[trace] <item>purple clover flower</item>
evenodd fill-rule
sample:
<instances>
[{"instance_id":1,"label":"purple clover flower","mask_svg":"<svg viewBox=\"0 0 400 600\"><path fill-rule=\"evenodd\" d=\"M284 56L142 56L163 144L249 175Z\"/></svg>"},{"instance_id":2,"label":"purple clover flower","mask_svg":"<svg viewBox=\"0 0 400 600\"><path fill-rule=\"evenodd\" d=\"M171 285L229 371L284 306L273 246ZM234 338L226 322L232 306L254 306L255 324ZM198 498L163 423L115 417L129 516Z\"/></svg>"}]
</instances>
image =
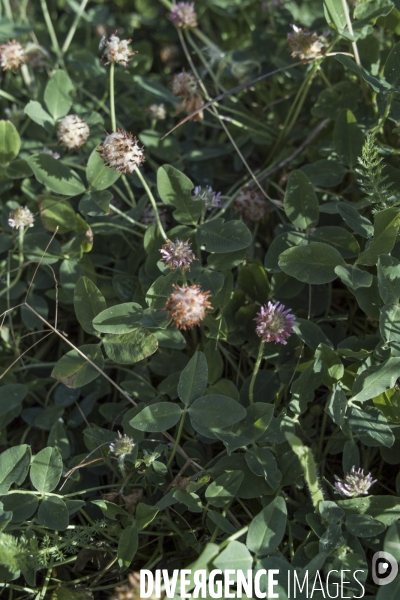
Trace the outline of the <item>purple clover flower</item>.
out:
<instances>
[{"instance_id":1,"label":"purple clover flower","mask_svg":"<svg viewBox=\"0 0 400 600\"><path fill-rule=\"evenodd\" d=\"M290 309L285 309L284 305L278 302L274 304L269 301L266 305L262 306L260 311L254 320L257 322L256 333L262 338L262 342L269 342L274 341L278 343L286 344L288 339L293 332L293 326L295 322L295 317L290 311Z\"/></svg>"},{"instance_id":2,"label":"purple clover flower","mask_svg":"<svg viewBox=\"0 0 400 600\"><path fill-rule=\"evenodd\" d=\"M173 6L170 13L170 18L173 23L176 27L180 27L184 29L197 27L197 17L194 5L194 2L179 2Z\"/></svg>"},{"instance_id":3,"label":"purple clover flower","mask_svg":"<svg viewBox=\"0 0 400 600\"><path fill-rule=\"evenodd\" d=\"M191 247L191 245L188 240L185 242L178 240L174 242L168 239L160 251L164 263L172 270L180 269L185 270L190 270L190 264L196 259Z\"/></svg>"},{"instance_id":4,"label":"purple clover flower","mask_svg":"<svg viewBox=\"0 0 400 600\"><path fill-rule=\"evenodd\" d=\"M206 208L220 207L221 203L221 192L214 192L211 186L205 186L204 188L201 186L195 186L193 194L192 199L196 201L201 200Z\"/></svg>"},{"instance_id":5,"label":"purple clover flower","mask_svg":"<svg viewBox=\"0 0 400 600\"><path fill-rule=\"evenodd\" d=\"M335 475L336 480L335 485L336 490L343 496L351 497L355 497L369 494L369 489L377 480L373 480L371 473L364 475L363 469L356 470L354 465L352 466L351 471L345 475L343 480Z\"/></svg>"}]
</instances>

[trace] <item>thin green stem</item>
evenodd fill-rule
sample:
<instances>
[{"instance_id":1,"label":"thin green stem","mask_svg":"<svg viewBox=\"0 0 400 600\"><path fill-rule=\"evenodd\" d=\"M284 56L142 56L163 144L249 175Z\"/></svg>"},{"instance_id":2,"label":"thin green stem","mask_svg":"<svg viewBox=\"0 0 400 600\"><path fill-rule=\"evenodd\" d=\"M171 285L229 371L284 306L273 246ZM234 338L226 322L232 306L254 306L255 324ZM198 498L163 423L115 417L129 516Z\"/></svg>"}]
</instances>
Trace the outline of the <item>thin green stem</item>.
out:
<instances>
[{"instance_id":1,"label":"thin green stem","mask_svg":"<svg viewBox=\"0 0 400 600\"><path fill-rule=\"evenodd\" d=\"M256 378L262 359L264 346L264 342L261 342L260 345L258 353L252 376L250 383L249 392L249 402L250 404L254 404L254 389Z\"/></svg>"},{"instance_id":2,"label":"thin green stem","mask_svg":"<svg viewBox=\"0 0 400 600\"><path fill-rule=\"evenodd\" d=\"M46 0L40 0L40 3L45 22L50 36L53 48L58 57L61 55L61 51L58 42L56 34L54 29L52 20L47 5Z\"/></svg>"},{"instance_id":3,"label":"thin green stem","mask_svg":"<svg viewBox=\"0 0 400 600\"><path fill-rule=\"evenodd\" d=\"M11 7L10 2L9 0L3 0L4 11L8 19L13 22L13 16Z\"/></svg>"},{"instance_id":4,"label":"thin green stem","mask_svg":"<svg viewBox=\"0 0 400 600\"><path fill-rule=\"evenodd\" d=\"M182 414L178 430L173 449L170 456L167 464L167 468L169 468L174 458L182 435L184 423L187 411L187 407L186 406Z\"/></svg>"},{"instance_id":5,"label":"thin green stem","mask_svg":"<svg viewBox=\"0 0 400 600\"><path fill-rule=\"evenodd\" d=\"M70 45L75 33L79 22L82 16L88 2L88 0L83 0L76 15L73 23L70 29L62 47L62 53L64 54L68 49Z\"/></svg>"},{"instance_id":6,"label":"thin green stem","mask_svg":"<svg viewBox=\"0 0 400 600\"><path fill-rule=\"evenodd\" d=\"M125 174L122 174L121 179L123 183L128 194L129 198L131 202L132 207L136 206L135 198L126 176Z\"/></svg>"},{"instance_id":7,"label":"thin green stem","mask_svg":"<svg viewBox=\"0 0 400 600\"><path fill-rule=\"evenodd\" d=\"M7 285L7 287L0 292L0 297L5 294L9 292L18 282L21 278L23 269L22 266L24 261L23 246L24 229L22 226L19 230L19 245L18 249L19 259L19 267L16 275L14 279L11 283Z\"/></svg>"},{"instance_id":8,"label":"thin green stem","mask_svg":"<svg viewBox=\"0 0 400 600\"><path fill-rule=\"evenodd\" d=\"M116 132L116 123L115 106L114 83L114 79L115 63L112 61L110 65L110 106L111 126L112 132Z\"/></svg>"},{"instance_id":9,"label":"thin green stem","mask_svg":"<svg viewBox=\"0 0 400 600\"><path fill-rule=\"evenodd\" d=\"M351 21L348 7L347 2L346 0L342 0L343 11L344 11L345 16L348 29L351 36L354 37L354 33ZM352 46L354 54L356 64L360 67L361 67L361 63L357 45L355 41L353 41Z\"/></svg>"},{"instance_id":10,"label":"thin green stem","mask_svg":"<svg viewBox=\"0 0 400 600\"><path fill-rule=\"evenodd\" d=\"M157 205L154 197L144 177L138 168L136 168L135 171L139 178L149 198L153 208L155 215L157 226L162 237L166 240L167 236L163 227L159 214Z\"/></svg>"}]
</instances>

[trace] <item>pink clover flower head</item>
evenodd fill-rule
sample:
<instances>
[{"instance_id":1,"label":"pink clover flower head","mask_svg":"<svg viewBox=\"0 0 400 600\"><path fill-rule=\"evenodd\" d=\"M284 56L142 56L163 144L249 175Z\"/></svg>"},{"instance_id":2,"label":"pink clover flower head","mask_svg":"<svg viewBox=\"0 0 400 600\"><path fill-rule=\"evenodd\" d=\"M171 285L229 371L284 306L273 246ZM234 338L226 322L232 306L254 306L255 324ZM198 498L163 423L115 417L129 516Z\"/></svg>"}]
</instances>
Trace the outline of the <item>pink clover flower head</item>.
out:
<instances>
[{"instance_id":1,"label":"pink clover flower head","mask_svg":"<svg viewBox=\"0 0 400 600\"><path fill-rule=\"evenodd\" d=\"M179 2L173 6L170 13L170 19L176 27L179 27L184 29L193 28L197 27L197 17L194 5L194 2Z\"/></svg>"},{"instance_id":2,"label":"pink clover flower head","mask_svg":"<svg viewBox=\"0 0 400 600\"><path fill-rule=\"evenodd\" d=\"M160 251L162 255L162 259L167 266L172 270L180 269L183 270L190 270L190 265L196 258L191 248L191 245L188 240L184 242L180 240L172 241L168 239Z\"/></svg>"},{"instance_id":3,"label":"pink clover flower head","mask_svg":"<svg viewBox=\"0 0 400 600\"><path fill-rule=\"evenodd\" d=\"M21 206L16 209L10 212L8 223L9 226L16 229L23 229L26 227L33 227L34 223L34 216L32 212L25 206L23 207Z\"/></svg>"},{"instance_id":4,"label":"pink clover flower head","mask_svg":"<svg viewBox=\"0 0 400 600\"><path fill-rule=\"evenodd\" d=\"M211 186L207 186L203 187L199 186L195 186L193 194L192 199L196 201L201 200L206 208L219 207L221 204L221 192L214 192Z\"/></svg>"},{"instance_id":5,"label":"pink clover flower head","mask_svg":"<svg viewBox=\"0 0 400 600\"><path fill-rule=\"evenodd\" d=\"M366 495L368 495L370 487L378 481L373 479L371 473L364 475L364 471L360 467L357 471L353 465L351 471L345 475L343 480L335 475L336 480L335 485L336 490L343 496L350 497L356 497Z\"/></svg>"},{"instance_id":6,"label":"pink clover flower head","mask_svg":"<svg viewBox=\"0 0 400 600\"><path fill-rule=\"evenodd\" d=\"M290 309L285 309L284 305L278 302L274 304L269 301L266 305L262 306L260 311L254 320L257 322L256 332L262 339L263 342L269 342L274 341L278 343L286 344L288 338L292 335L295 322L295 317L290 311Z\"/></svg>"}]
</instances>

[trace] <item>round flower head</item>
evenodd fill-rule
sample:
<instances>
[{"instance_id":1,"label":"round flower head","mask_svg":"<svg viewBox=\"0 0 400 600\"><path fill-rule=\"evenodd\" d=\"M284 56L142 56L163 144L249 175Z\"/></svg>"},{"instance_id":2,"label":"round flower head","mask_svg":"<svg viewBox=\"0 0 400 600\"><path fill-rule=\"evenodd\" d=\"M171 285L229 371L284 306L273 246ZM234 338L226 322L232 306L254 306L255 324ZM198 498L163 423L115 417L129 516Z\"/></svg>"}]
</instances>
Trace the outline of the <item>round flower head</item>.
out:
<instances>
[{"instance_id":1,"label":"round flower head","mask_svg":"<svg viewBox=\"0 0 400 600\"><path fill-rule=\"evenodd\" d=\"M295 25L291 25L293 32L287 35L288 44L288 48L293 58L299 59L302 61L312 60L322 56L325 42L324 38L322 36L318 36L315 32L311 32L306 29L300 28Z\"/></svg>"},{"instance_id":2,"label":"round flower head","mask_svg":"<svg viewBox=\"0 0 400 600\"><path fill-rule=\"evenodd\" d=\"M354 465L350 472L346 474L343 480L335 475L336 480L335 485L336 490L343 496L352 497L356 497L364 495L368 495L369 489L377 480L373 479L371 474L365 475L363 469L356 470Z\"/></svg>"},{"instance_id":3,"label":"round flower head","mask_svg":"<svg viewBox=\"0 0 400 600\"><path fill-rule=\"evenodd\" d=\"M135 443L132 438L126 435L122 435L118 430L118 436L113 442L109 444L110 451L118 457L123 458L132 452L133 448L135 447Z\"/></svg>"},{"instance_id":4,"label":"round flower head","mask_svg":"<svg viewBox=\"0 0 400 600\"><path fill-rule=\"evenodd\" d=\"M187 72L183 70L179 73L175 74L172 81L172 92L175 96L183 98L188 98L192 96L197 93L199 85L198 86L198 81L195 76L191 73Z\"/></svg>"},{"instance_id":5,"label":"round flower head","mask_svg":"<svg viewBox=\"0 0 400 600\"><path fill-rule=\"evenodd\" d=\"M158 120L162 120L166 118L166 112L164 104L152 104L146 109L146 113L153 119Z\"/></svg>"},{"instance_id":6,"label":"round flower head","mask_svg":"<svg viewBox=\"0 0 400 600\"><path fill-rule=\"evenodd\" d=\"M295 316L279 302L274 303L268 301L268 304L261 307L261 309L254 320L257 322L256 333L261 337L263 342L269 342L274 341L278 343L286 344L288 339L293 332L293 326L295 322Z\"/></svg>"},{"instance_id":7,"label":"round flower head","mask_svg":"<svg viewBox=\"0 0 400 600\"><path fill-rule=\"evenodd\" d=\"M143 212L140 218L140 222L146 225L157 223L153 207L148 203L144 208ZM168 209L164 206L160 206L162 207L158 207L158 213L162 224L165 229L168 225Z\"/></svg>"},{"instance_id":8,"label":"round flower head","mask_svg":"<svg viewBox=\"0 0 400 600\"><path fill-rule=\"evenodd\" d=\"M13 228L19 229L23 229L26 227L33 227L34 223L34 217L32 212L26 207L20 207L10 212L8 221L8 225Z\"/></svg>"},{"instance_id":9,"label":"round flower head","mask_svg":"<svg viewBox=\"0 0 400 600\"><path fill-rule=\"evenodd\" d=\"M268 204L258 190L252 190L248 187L242 189L237 195L233 203L234 210L246 221L257 222L263 220L268 212Z\"/></svg>"},{"instance_id":10,"label":"round flower head","mask_svg":"<svg viewBox=\"0 0 400 600\"><path fill-rule=\"evenodd\" d=\"M180 269L183 270L190 270L190 264L196 259L191 247L189 241L184 242L180 240L172 241L168 239L160 251L162 255L164 263L172 270Z\"/></svg>"},{"instance_id":11,"label":"round flower head","mask_svg":"<svg viewBox=\"0 0 400 600\"><path fill-rule=\"evenodd\" d=\"M85 121L74 114L65 116L60 122L57 129L57 136L60 143L64 145L68 149L80 148L87 140L90 132L89 127Z\"/></svg>"},{"instance_id":12,"label":"round flower head","mask_svg":"<svg viewBox=\"0 0 400 600\"><path fill-rule=\"evenodd\" d=\"M194 2L179 2L173 6L170 13L170 18L174 25L183 29L194 28L198 26L196 12L194 6Z\"/></svg>"},{"instance_id":13,"label":"round flower head","mask_svg":"<svg viewBox=\"0 0 400 600\"><path fill-rule=\"evenodd\" d=\"M12 40L0 45L0 65L4 71L10 70L17 71L27 60L27 56L25 52L24 48L20 43L15 40Z\"/></svg>"},{"instance_id":14,"label":"round flower head","mask_svg":"<svg viewBox=\"0 0 400 600\"><path fill-rule=\"evenodd\" d=\"M166 307L170 317L176 327L183 330L192 328L200 324L208 312L212 307L209 301L210 293L209 291L204 292L199 285L185 286L180 286L174 285L174 292L170 294L167 300Z\"/></svg>"},{"instance_id":15,"label":"round flower head","mask_svg":"<svg viewBox=\"0 0 400 600\"><path fill-rule=\"evenodd\" d=\"M128 47L132 40L131 39L125 40L121 40L117 35L113 34L107 39L105 35L101 39L99 46L99 50L104 50L103 56L102 58L106 60L105 64L109 64L112 62L121 64L127 68L129 62L136 51L130 51Z\"/></svg>"},{"instance_id":16,"label":"round flower head","mask_svg":"<svg viewBox=\"0 0 400 600\"><path fill-rule=\"evenodd\" d=\"M211 186L207 186L203 187L199 186L195 186L193 194L192 199L196 201L201 200L206 208L219 207L221 203L221 192L214 192Z\"/></svg>"},{"instance_id":17,"label":"round flower head","mask_svg":"<svg viewBox=\"0 0 400 600\"><path fill-rule=\"evenodd\" d=\"M108 167L113 168L123 173L127 172L131 173L140 166L145 159L143 151L143 147L139 147L136 137L131 134L118 129L117 132L107 135L101 147L101 155Z\"/></svg>"}]
</instances>

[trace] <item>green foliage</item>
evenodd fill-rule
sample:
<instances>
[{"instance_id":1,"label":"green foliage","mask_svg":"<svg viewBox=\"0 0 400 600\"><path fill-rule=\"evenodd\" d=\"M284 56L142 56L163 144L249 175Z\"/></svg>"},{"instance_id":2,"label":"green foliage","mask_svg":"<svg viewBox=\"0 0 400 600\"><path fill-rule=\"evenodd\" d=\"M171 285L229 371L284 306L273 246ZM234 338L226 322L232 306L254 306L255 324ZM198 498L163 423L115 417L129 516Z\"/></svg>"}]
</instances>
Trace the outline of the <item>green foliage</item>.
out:
<instances>
[{"instance_id":1,"label":"green foliage","mask_svg":"<svg viewBox=\"0 0 400 600\"><path fill-rule=\"evenodd\" d=\"M360 176L359 182L364 193L366 193L374 207L375 212L383 209L399 204L394 195L393 182L388 181L388 176L383 173L384 170L383 157L379 155L379 147L377 146L375 137L373 133L369 133L366 138L362 148L361 157L358 157L358 161L361 166L355 170Z\"/></svg>"}]
</instances>

